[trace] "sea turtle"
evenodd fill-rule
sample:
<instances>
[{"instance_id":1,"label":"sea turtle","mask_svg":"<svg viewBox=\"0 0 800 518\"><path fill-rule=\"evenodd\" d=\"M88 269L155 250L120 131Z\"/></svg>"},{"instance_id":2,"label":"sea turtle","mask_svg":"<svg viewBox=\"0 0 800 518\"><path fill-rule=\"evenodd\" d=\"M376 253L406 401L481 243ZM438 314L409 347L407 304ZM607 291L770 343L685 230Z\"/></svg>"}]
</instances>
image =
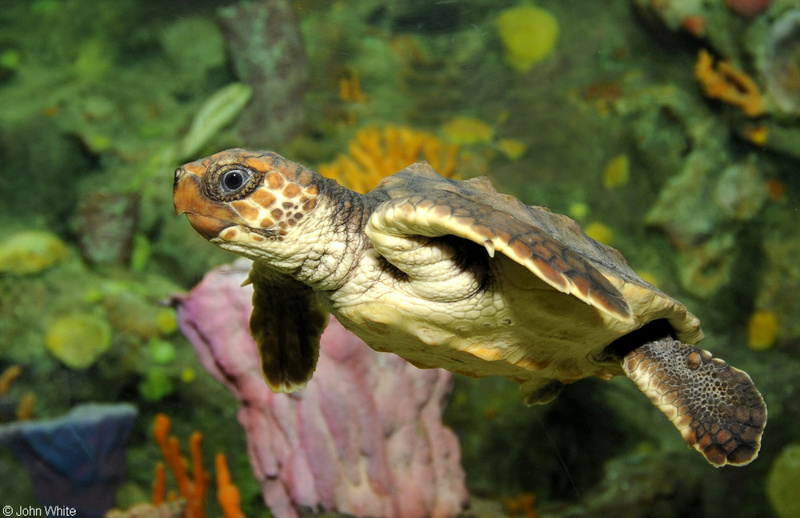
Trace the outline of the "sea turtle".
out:
<instances>
[{"instance_id":1,"label":"sea turtle","mask_svg":"<svg viewBox=\"0 0 800 518\"><path fill-rule=\"evenodd\" d=\"M329 312L374 349L394 353L423 368L443 368L470 376L499 375L519 383L526 404L546 403L556 397L563 385L592 375L606 379L624 373L666 414L687 441L715 466L748 464L757 456L767 415L765 403L748 375L693 345L703 339L699 321L685 306L638 277L619 252L588 237L574 220L497 192L486 177L462 181L443 178L425 162L416 163L383 180L372 192L361 195L275 153L230 149L180 167L175 173L174 196L177 213L186 213L191 225L212 244L254 260L249 279L254 288L251 332L259 347L265 379L274 391L291 392L302 388L311 377L318 357L319 339Z\"/></svg>"}]
</instances>

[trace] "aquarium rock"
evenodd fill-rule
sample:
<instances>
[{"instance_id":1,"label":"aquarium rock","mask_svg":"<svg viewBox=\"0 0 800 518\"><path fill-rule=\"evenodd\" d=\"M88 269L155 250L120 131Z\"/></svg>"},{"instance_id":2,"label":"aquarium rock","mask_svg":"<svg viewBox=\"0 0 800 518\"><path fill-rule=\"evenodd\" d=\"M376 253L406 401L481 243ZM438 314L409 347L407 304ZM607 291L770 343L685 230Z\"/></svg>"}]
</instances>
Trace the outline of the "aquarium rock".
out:
<instances>
[{"instance_id":1,"label":"aquarium rock","mask_svg":"<svg viewBox=\"0 0 800 518\"><path fill-rule=\"evenodd\" d=\"M442 369L420 370L396 356L376 353L332 319L323 336L316 374L303 391L291 395L272 393L264 382L258 351L248 329L252 290L240 287L251 265L242 261L211 271L189 295L176 298L180 328L192 342L203 365L243 403L237 418L246 430L251 464L265 501L275 517L298 517L298 508L321 508L361 516L406 517L453 517L465 507L468 497L460 464L460 448L455 434L441 423L441 414L451 387L451 375Z\"/></svg>"},{"instance_id":2,"label":"aquarium rock","mask_svg":"<svg viewBox=\"0 0 800 518\"><path fill-rule=\"evenodd\" d=\"M220 9L218 19L235 73L240 81L252 87L253 97L239 124L243 140L251 145L274 146L299 132L305 120L304 105L307 77L305 52L294 6L287 0L261 0L253 2L235 4Z\"/></svg>"},{"instance_id":3,"label":"aquarium rock","mask_svg":"<svg viewBox=\"0 0 800 518\"><path fill-rule=\"evenodd\" d=\"M76 407L62 417L54 419L16 422L0 426L0 443L9 449L16 458L26 466L33 480L34 494L41 504L47 506L66 506L76 510L76 517L100 518L108 510L114 507L117 487L124 481L126 474L126 462L125 447L138 412L133 405L125 403L115 404L86 404Z\"/></svg>"},{"instance_id":4,"label":"aquarium rock","mask_svg":"<svg viewBox=\"0 0 800 518\"><path fill-rule=\"evenodd\" d=\"M131 256L135 232L138 226L139 200L137 195L117 193L102 189L88 192L82 198L79 203L75 221L81 253L85 260L92 264L127 264Z\"/></svg>"},{"instance_id":5,"label":"aquarium rock","mask_svg":"<svg viewBox=\"0 0 800 518\"><path fill-rule=\"evenodd\" d=\"M767 197L767 187L754 159L733 164L722 138L730 134L720 130L711 119L689 129L696 146L687 156L679 173L668 179L645 218L645 224L663 231L678 251L679 275L682 287L690 293L703 298L710 297L730 280L730 270L739 252L737 237L744 223L754 219L764 207Z\"/></svg>"},{"instance_id":6,"label":"aquarium rock","mask_svg":"<svg viewBox=\"0 0 800 518\"><path fill-rule=\"evenodd\" d=\"M781 111L794 115L800 114L800 9L794 9L786 12L775 21L771 27L766 50L764 75L766 80L767 92Z\"/></svg>"}]
</instances>

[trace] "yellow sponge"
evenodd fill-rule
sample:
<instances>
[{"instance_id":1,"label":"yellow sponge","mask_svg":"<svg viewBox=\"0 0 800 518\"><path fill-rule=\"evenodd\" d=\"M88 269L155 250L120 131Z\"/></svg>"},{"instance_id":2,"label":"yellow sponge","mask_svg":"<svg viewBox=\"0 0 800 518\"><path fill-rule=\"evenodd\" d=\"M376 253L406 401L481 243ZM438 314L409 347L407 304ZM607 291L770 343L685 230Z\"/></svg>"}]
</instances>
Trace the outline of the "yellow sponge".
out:
<instances>
[{"instance_id":1,"label":"yellow sponge","mask_svg":"<svg viewBox=\"0 0 800 518\"><path fill-rule=\"evenodd\" d=\"M506 49L506 60L510 66L521 72L528 72L533 66L551 53L558 38L559 28L556 18L549 11L527 4L522 4L502 11L497 18L497 26L500 37Z\"/></svg>"}]
</instances>

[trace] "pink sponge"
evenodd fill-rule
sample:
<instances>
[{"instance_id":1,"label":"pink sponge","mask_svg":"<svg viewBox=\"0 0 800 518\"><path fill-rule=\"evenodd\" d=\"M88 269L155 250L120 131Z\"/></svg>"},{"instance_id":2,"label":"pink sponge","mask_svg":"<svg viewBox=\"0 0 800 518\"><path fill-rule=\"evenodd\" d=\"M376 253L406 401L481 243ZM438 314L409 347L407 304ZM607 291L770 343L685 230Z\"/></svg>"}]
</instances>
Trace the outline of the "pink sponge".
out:
<instances>
[{"instance_id":1,"label":"pink sponge","mask_svg":"<svg viewBox=\"0 0 800 518\"><path fill-rule=\"evenodd\" d=\"M361 516L383 516L389 518L442 517L455 516L466 506L467 498L458 440L452 431L442 425L441 416L452 382L450 373L442 370L419 370L397 356L375 352L332 318L321 339L321 351L314 376L305 389L292 395L272 393L263 380L257 350L248 330L252 290L241 286L250 264L239 262L211 271L188 296L176 298L180 328L194 346L203 365L243 403L237 418L246 431L251 465L261 487L264 500L276 517L298 517L297 507L319 508Z\"/></svg>"}]
</instances>

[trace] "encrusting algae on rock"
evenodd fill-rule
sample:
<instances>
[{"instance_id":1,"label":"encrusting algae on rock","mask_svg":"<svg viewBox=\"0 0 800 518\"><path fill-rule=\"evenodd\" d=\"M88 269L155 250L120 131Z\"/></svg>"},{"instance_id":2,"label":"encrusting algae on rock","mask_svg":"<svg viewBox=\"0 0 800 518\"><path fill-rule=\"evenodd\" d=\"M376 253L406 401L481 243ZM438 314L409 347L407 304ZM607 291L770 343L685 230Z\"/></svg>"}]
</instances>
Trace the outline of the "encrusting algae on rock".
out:
<instances>
[{"instance_id":1,"label":"encrusting algae on rock","mask_svg":"<svg viewBox=\"0 0 800 518\"><path fill-rule=\"evenodd\" d=\"M54 234L46 231L32 230L15 233L0 244L0 273L19 275L35 274L48 268L67 258L68 254L68 249L64 242Z\"/></svg>"}]
</instances>

